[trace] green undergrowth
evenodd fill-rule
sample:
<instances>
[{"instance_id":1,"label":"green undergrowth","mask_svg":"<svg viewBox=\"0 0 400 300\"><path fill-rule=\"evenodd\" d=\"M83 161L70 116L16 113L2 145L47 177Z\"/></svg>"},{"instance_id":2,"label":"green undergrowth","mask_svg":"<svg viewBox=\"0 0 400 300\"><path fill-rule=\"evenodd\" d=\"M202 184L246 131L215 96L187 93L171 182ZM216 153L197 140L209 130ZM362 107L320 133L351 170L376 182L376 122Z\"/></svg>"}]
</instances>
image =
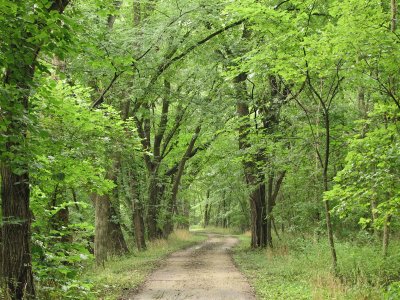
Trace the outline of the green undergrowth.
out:
<instances>
[{"instance_id":1,"label":"green undergrowth","mask_svg":"<svg viewBox=\"0 0 400 300\"><path fill-rule=\"evenodd\" d=\"M286 236L283 241L275 241L275 246L273 250L253 250L249 249L250 237L241 235L239 244L234 251L234 259L236 263L249 279L259 299L291 299L295 300L308 299L344 299L348 300L375 299L400 299L400 285L398 281L400 277L400 241L394 241L391 246L389 255L386 259L382 259L379 245L358 245L354 243L336 243L338 259L338 275L334 277L331 267L330 252L326 241L322 239L318 241L292 236Z\"/></svg>"},{"instance_id":2,"label":"green undergrowth","mask_svg":"<svg viewBox=\"0 0 400 300\"><path fill-rule=\"evenodd\" d=\"M189 233L186 231L177 231L170 236L167 240L158 240L148 244L148 249L143 252L134 252L124 257L119 257L106 262L104 267L98 267L92 266L86 271L82 279L93 284L93 293L86 299L95 299L110 300L117 299L137 289L144 281L149 273L155 269L159 265L161 260L173 252L190 246L205 239L205 236Z\"/></svg>"}]
</instances>

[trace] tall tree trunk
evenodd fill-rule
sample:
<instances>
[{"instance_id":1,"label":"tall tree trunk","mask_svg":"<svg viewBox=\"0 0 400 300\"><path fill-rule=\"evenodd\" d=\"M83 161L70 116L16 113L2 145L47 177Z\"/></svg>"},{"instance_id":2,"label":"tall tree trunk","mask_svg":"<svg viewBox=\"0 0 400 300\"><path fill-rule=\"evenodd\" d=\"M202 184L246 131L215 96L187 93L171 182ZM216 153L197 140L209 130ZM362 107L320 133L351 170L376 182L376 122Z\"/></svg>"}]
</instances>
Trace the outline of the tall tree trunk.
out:
<instances>
[{"instance_id":1,"label":"tall tree trunk","mask_svg":"<svg viewBox=\"0 0 400 300\"><path fill-rule=\"evenodd\" d=\"M158 186L157 173L156 175L153 171L150 175L148 191L148 205L147 220L148 234L148 238L151 240L158 238L157 217L158 219L158 194L159 196Z\"/></svg>"},{"instance_id":2,"label":"tall tree trunk","mask_svg":"<svg viewBox=\"0 0 400 300\"><path fill-rule=\"evenodd\" d=\"M265 184L258 184L258 185L251 195L250 197L251 203L250 202L251 210L251 248L264 248L267 244L267 209L265 203Z\"/></svg>"},{"instance_id":3,"label":"tall tree trunk","mask_svg":"<svg viewBox=\"0 0 400 300\"><path fill-rule=\"evenodd\" d=\"M326 193L329 189L328 182L329 182L328 173L330 154L330 120L329 111L324 107L325 129L326 138L325 153L325 161L323 165L323 176L324 190ZM337 267L337 258L334 240L333 233L333 229L331 219L330 205L329 201L325 200L324 201L325 213L328 238L329 243L330 247L333 267L336 273Z\"/></svg>"},{"instance_id":4,"label":"tall tree trunk","mask_svg":"<svg viewBox=\"0 0 400 300\"><path fill-rule=\"evenodd\" d=\"M139 251L143 251L146 249L145 234L145 229L143 216L144 216L142 205L139 198L138 186L136 178L129 173L130 198L132 210L132 221L135 239L137 248Z\"/></svg>"},{"instance_id":5,"label":"tall tree trunk","mask_svg":"<svg viewBox=\"0 0 400 300\"><path fill-rule=\"evenodd\" d=\"M13 139L8 140L4 150L13 154L18 158L22 158L23 163L17 163L10 159L5 159L0 163L1 181L2 231L2 245L1 254L2 258L1 275L9 294L12 299L35 298L35 293L32 274L30 241L31 237L30 228L31 224L29 176L29 162L22 157L26 156L24 146L26 141L27 125L24 121L28 116L29 102L29 95L34 75L37 58L41 45L30 44L28 41L31 36L28 31L17 32L14 42L10 46L13 59L5 73L4 85L17 88L11 99L5 99L6 107L2 107L3 114L10 122L6 130L5 134ZM69 0L61 0L50 3L49 11L57 11L62 14ZM21 0L15 3L20 6ZM25 28L23 23L19 28Z\"/></svg>"},{"instance_id":6,"label":"tall tree trunk","mask_svg":"<svg viewBox=\"0 0 400 300\"><path fill-rule=\"evenodd\" d=\"M120 158L118 157L112 169L109 173L108 179L113 181L115 187L109 194L108 199L109 205L108 228L109 251L110 255L121 255L129 253L129 251L125 239L123 235L120 217L119 208L119 200L118 177L118 171L120 170L121 164Z\"/></svg>"},{"instance_id":7,"label":"tall tree trunk","mask_svg":"<svg viewBox=\"0 0 400 300\"><path fill-rule=\"evenodd\" d=\"M273 201L272 197L273 189L273 185L274 177L272 173L269 174L268 183L268 189L266 195L266 200L267 218L266 223L267 221L267 234L266 232L267 245L270 249L271 248L273 247L272 238L272 219Z\"/></svg>"},{"instance_id":8,"label":"tall tree trunk","mask_svg":"<svg viewBox=\"0 0 400 300\"><path fill-rule=\"evenodd\" d=\"M35 293L34 289L31 262L30 238L31 234L30 228L31 224L31 216L29 208L29 178L27 173L21 175L17 175L12 172L11 168L3 165L1 169L1 173L2 185L1 190L3 227L2 225L2 276L5 281L6 287L11 298L16 300L25 298L29 299L34 298Z\"/></svg>"},{"instance_id":9,"label":"tall tree trunk","mask_svg":"<svg viewBox=\"0 0 400 300\"><path fill-rule=\"evenodd\" d=\"M94 253L97 266L98 265L104 265L108 258L108 232L109 234L108 222L110 214L110 205L109 198L106 194L101 196L97 195L94 196L95 214L95 230Z\"/></svg>"},{"instance_id":10,"label":"tall tree trunk","mask_svg":"<svg viewBox=\"0 0 400 300\"><path fill-rule=\"evenodd\" d=\"M262 176L259 175L257 171L256 165L253 161L246 159L243 164L246 182L253 190L249 198L251 223L251 248L266 247L266 241L267 225L266 220L267 212L265 202L265 187ZM249 121L249 108L247 102L247 89L246 85L247 73L240 73L234 80L236 92L237 106L237 114L240 119L239 134L239 149L244 151L250 147L248 140L247 140L250 128Z\"/></svg>"},{"instance_id":11,"label":"tall tree trunk","mask_svg":"<svg viewBox=\"0 0 400 300\"><path fill-rule=\"evenodd\" d=\"M112 205L109 194L104 195L97 195L95 198L95 247L94 251L97 265L104 265L104 263L110 256L117 255L122 255L129 252L127 245L124 238L118 216L115 209Z\"/></svg>"},{"instance_id":12,"label":"tall tree trunk","mask_svg":"<svg viewBox=\"0 0 400 300\"><path fill-rule=\"evenodd\" d=\"M23 120L28 118L27 114L29 107L29 93L34 74L35 64L29 65L24 64L24 55L34 63L40 49L35 49L26 53L15 52L14 56L20 65L6 71L4 84L17 87L16 94L16 99L8 99L1 102L9 105L3 108L5 117L10 122L5 132L5 136L11 137L7 142L4 150L22 160L18 163L9 158L4 159L0 164L1 178L2 233L2 263L1 274L11 299L34 298L35 293L32 274L30 245L31 241L31 216L29 207L30 203L29 172L29 163L26 157L25 148L28 126Z\"/></svg>"},{"instance_id":13,"label":"tall tree trunk","mask_svg":"<svg viewBox=\"0 0 400 300\"><path fill-rule=\"evenodd\" d=\"M135 237L136 245L139 251L143 251L147 248L145 240L145 229L143 217L143 211L142 206L139 200L134 199L133 202L133 220Z\"/></svg>"},{"instance_id":14,"label":"tall tree trunk","mask_svg":"<svg viewBox=\"0 0 400 300\"><path fill-rule=\"evenodd\" d=\"M126 242L123 235L119 216L115 207L113 208L112 197L117 197L115 189L107 194L103 195L98 195L94 197L95 211L95 250L96 264L101 265L112 255L121 255L129 252ZM112 167L110 169L107 174L107 179L111 180L117 185L117 177L116 172L119 168L119 162Z\"/></svg>"}]
</instances>

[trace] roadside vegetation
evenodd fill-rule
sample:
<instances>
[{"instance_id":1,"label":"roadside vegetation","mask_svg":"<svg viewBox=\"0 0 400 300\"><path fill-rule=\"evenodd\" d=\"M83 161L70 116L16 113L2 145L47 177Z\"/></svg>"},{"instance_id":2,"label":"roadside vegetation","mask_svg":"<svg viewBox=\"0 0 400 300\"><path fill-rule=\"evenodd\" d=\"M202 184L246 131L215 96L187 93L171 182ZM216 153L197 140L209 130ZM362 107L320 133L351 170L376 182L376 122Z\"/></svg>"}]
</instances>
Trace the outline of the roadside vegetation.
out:
<instances>
[{"instance_id":1,"label":"roadside vegetation","mask_svg":"<svg viewBox=\"0 0 400 300\"><path fill-rule=\"evenodd\" d=\"M388 299L399 299L400 291L397 281L400 276L400 244L397 240L389 252L388 257L382 258L379 247L366 241L362 243L341 241L337 241L337 252L340 259L336 276L326 263L329 258L329 247L322 241L313 237L294 234L284 234L281 240L277 240L273 249L265 250L253 250L248 247L249 235L240 235L240 243L234 250L234 259L239 268L247 277L254 288L259 299L286 299L290 300L311 299L319 300L326 299L358 300L365 299L373 300Z\"/></svg>"}]
</instances>

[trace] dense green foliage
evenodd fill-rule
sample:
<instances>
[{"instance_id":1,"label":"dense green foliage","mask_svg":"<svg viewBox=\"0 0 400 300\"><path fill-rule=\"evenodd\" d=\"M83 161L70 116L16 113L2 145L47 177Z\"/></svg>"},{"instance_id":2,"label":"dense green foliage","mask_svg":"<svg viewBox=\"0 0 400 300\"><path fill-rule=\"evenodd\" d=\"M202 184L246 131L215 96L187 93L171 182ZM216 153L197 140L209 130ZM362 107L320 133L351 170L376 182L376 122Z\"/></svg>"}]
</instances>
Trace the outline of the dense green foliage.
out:
<instances>
[{"instance_id":1,"label":"dense green foliage","mask_svg":"<svg viewBox=\"0 0 400 300\"><path fill-rule=\"evenodd\" d=\"M163 255L168 251L154 249L155 240L168 238L175 229L189 229L190 225L230 228L239 232L251 231L251 248L276 248L271 252L238 250L237 260L254 280L261 297L302 299L379 297L383 292L390 300L400 296L398 264L400 192L400 58L397 1L321 0L242 0L238 1L184 0L171 1L157 0L70 0L0 0L0 87L1 269L1 292L5 299L72 299L93 299L110 278L88 275L89 270L128 255L127 264ZM140 252L138 261L131 255Z\"/></svg>"}]
</instances>

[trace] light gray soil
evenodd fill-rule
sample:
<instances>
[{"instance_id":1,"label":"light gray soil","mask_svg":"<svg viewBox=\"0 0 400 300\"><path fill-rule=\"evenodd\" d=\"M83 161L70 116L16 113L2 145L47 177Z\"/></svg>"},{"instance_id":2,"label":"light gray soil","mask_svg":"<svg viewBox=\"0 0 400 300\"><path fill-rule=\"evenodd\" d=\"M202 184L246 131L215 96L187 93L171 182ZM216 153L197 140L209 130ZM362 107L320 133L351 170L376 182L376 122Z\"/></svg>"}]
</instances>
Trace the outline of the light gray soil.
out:
<instances>
[{"instance_id":1,"label":"light gray soil","mask_svg":"<svg viewBox=\"0 0 400 300\"><path fill-rule=\"evenodd\" d=\"M225 299L255 299L253 291L246 279L233 264L229 251L238 241L236 238L227 236L212 234L208 234L208 238L205 242L184 250L176 252L167 259L163 267L152 273L137 294L132 295L126 298L127 300L164 299L206 299L210 300Z\"/></svg>"}]
</instances>

